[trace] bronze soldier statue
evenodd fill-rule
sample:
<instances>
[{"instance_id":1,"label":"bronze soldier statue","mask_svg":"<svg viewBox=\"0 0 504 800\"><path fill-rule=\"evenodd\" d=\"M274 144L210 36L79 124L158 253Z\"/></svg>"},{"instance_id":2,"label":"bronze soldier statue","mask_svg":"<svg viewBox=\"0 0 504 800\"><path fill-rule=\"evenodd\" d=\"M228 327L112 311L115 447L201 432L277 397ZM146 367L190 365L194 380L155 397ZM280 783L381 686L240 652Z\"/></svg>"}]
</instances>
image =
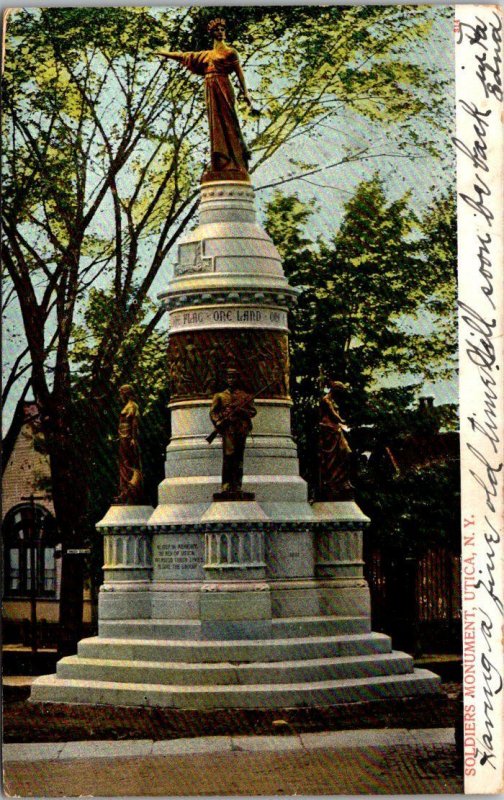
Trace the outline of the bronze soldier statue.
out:
<instances>
[{"instance_id":1,"label":"bronze soldier statue","mask_svg":"<svg viewBox=\"0 0 504 800\"><path fill-rule=\"evenodd\" d=\"M210 417L217 433L222 436L223 448L222 483L222 492L214 495L214 499L250 500L254 498L253 493L242 492L244 451L247 436L252 429L251 419L256 415L257 411L253 401L253 397L239 388L238 370L230 367L226 372L227 386L225 390L214 395L211 404Z\"/></svg>"},{"instance_id":2,"label":"bronze soldier statue","mask_svg":"<svg viewBox=\"0 0 504 800\"><path fill-rule=\"evenodd\" d=\"M345 420L341 417L336 400L337 395L347 390L347 386L339 381L329 381L329 392L322 397L319 408L319 446L320 468L320 486L322 499L330 501L353 499L353 486L350 480L350 457L352 452L345 435L346 425Z\"/></svg>"},{"instance_id":3,"label":"bronze soldier statue","mask_svg":"<svg viewBox=\"0 0 504 800\"><path fill-rule=\"evenodd\" d=\"M248 106L252 109L252 104L238 56L237 51L225 42L226 24L224 19L218 18L208 23L208 31L213 37L213 49L194 52L183 52L161 49L157 51L159 55L178 62L195 74L205 76L205 96L210 136L211 156L211 165L203 177L203 181L228 179L233 180L249 180L248 171L249 153L242 134L235 106L235 96L229 76L234 73L238 80L243 97Z\"/></svg>"},{"instance_id":4,"label":"bronze soldier statue","mask_svg":"<svg viewBox=\"0 0 504 800\"><path fill-rule=\"evenodd\" d=\"M131 386L127 384L120 387L120 395L123 407L120 413L118 430L119 440L119 493L114 502L118 504L131 505L141 505L143 501L143 478L138 440L138 430L140 415L138 406L134 399L133 390Z\"/></svg>"}]
</instances>

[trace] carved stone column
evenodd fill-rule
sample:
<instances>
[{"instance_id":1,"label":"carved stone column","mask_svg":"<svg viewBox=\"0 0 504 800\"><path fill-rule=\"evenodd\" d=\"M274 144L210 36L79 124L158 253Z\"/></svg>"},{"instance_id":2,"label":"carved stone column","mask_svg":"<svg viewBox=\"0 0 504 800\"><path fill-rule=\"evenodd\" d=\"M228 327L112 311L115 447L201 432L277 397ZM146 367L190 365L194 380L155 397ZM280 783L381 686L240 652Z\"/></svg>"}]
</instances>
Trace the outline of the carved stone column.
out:
<instances>
[{"instance_id":1,"label":"carved stone column","mask_svg":"<svg viewBox=\"0 0 504 800\"><path fill-rule=\"evenodd\" d=\"M264 531L255 529L237 529L233 526L227 526L222 530L205 533L205 563L204 568L208 576L213 579L217 577L232 576L249 579L264 578L266 566L264 558Z\"/></svg>"},{"instance_id":2,"label":"carved stone column","mask_svg":"<svg viewBox=\"0 0 504 800\"><path fill-rule=\"evenodd\" d=\"M103 567L105 582L143 580L149 580L152 567L151 534L146 531L133 530L129 528L107 529L104 538L104 563Z\"/></svg>"},{"instance_id":3,"label":"carved stone column","mask_svg":"<svg viewBox=\"0 0 504 800\"><path fill-rule=\"evenodd\" d=\"M203 517L205 528L205 583L201 586L200 607L202 634L211 638L259 638L271 635L272 615L270 586L266 580L265 539L267 535L267 517L256 501L224 502L214 503Z\"/></svg>"},{"instance_id":4,"label":"carved stone column","mask_svg":"<svg viewBox=\"0 0 504 800\"><path fill-rule=\"evenodd\" d=\"M210 447L205 439L212 429L208 414L212 395L225 387L225 370L231 366L238 370L240 388L252 394L260 393L255 402L257 409L252 435L248 437L245 456L244 490L254 492L258 500L268 502L296 501L307 502L306 484L299 476L297 453L290 428L289 361L287 312L295 301L297 290L290 287L284 275L279 253L268 235L256 222L253 189L249 183L227 181L204 184L201 188L200 224L180 242L173 278L160 296L169 311L169 342L168 365L171 393L172 438L166 453L166 477L159 489L159 505L153 522L170 522L174 503L201 504L210 501L214 492L219 490L222 459L220 437ZM284 486L272 477L284 476Z\"/></svg>"},{"instance_id":5,"label":"carved stone column","mask_svg":"<svg viewBox=\"0 0 504 800\"><path fill-rule=\"evenodd\" d=\"M151 613L150 591L152 574L152 531L146 524L153 511L151 506L127 506L113 505L96 528L104 534L104 582L100 588L99 601L99 620L148 618Z\"/></svg>"}]
</instances>

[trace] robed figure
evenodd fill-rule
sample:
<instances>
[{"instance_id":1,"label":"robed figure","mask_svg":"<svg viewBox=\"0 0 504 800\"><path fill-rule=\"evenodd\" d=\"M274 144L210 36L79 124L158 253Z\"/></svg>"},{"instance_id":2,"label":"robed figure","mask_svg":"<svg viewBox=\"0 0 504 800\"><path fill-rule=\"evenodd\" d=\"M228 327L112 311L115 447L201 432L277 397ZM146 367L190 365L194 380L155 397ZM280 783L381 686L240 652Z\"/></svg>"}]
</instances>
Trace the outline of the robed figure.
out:
<instances>
[{"instance_id":1,"label":"robed figure","mask_svg":"<svg viewBox=\"0 0 504 800\"><path fill-rule=\"evenodd\" d=\"M210 135L211 157L211 168L204 173L203 181L228 179L233 180L249 180L248 173L249 153L242 134L235 106L235 96L229 75L236 74L245 102L252 108L252 102L249 94L236 50L225 42L226 29L224 20L219 18L211 21L208 26L209 33L213 35L213 49L194 52L180 52L161 49L157 52L164 57L177 61L192 72L205 78L205 95Z\"/></svg>"},{"instance_id":2,"label":"robed figure","mask_svg":"<svg viewBox=\"0 0 504 800\"><path fill-rule=\"evenodd\" d=\"M210 410L210 417L215 428L222 438L223 457L222 474L222 494L236 495L235 499L252 499L253 495L245 497L242 491L244 453L247 436L252 429L252 418L258 413L253 402L253 398L238 387L238 373L236 369L231 368L226 371L227 386L222 392L216 393L213 397Z\"/></svg>"},{"instance_id":3,"label":"robed figure","mask_svg":"<svg viewBox=\"0 0 504 800\"><path fill-rule=\"evenodd\" d=\"M322 397L319 408L319 447L320 469L320 486L322 498L329 501L352 499L353 495L353 487L350 480L350 459L352 451L345 435L347 429L345 420L341 417L336 395L345 391L347 387L339 381L329 381L329 392Z\"/></svg>"},{"instance_id":4,"label":"robed figure","mask_svg":"<svg viewBox=\"0 0 504 800\"><path fill-rule=\"evenodd\" d=\"M119 493L114 503L128 505L141 505L143 500L143 478L138 438L138 434L140 414L138 406L134 399L133 390L130 385L122 385L119 390L122 406L119 418L118 434L119 442Z\"/></svg>"}]
</instances>

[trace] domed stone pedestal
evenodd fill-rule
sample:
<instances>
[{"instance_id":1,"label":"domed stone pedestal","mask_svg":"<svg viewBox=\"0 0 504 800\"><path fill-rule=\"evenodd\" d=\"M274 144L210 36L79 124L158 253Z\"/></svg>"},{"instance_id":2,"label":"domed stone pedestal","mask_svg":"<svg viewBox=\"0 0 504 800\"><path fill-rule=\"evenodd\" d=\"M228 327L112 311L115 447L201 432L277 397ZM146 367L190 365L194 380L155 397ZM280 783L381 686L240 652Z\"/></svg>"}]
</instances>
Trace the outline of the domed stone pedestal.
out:
<instances>
[{"instance_id":1,"label":"domed stone pedestal","mask_svg":"<svg viewBox=\"0 0 504 800\"><path fill-rule=\"evenodd\" d=\"M169 310L172 438L167 448L165 474L156 508L113 506L97 527L105 538L104 582L99 594L99 636L80 641L77 655L59 660L56 675L36 679L31 700L204 708L309 706L437 692L440 679L426 670L414 670L411 656L392 651L390 637L371 632L369 590L363 576L362 537L367 520L353 501L308 504L306 482L300 477L296 447L291 435L287 314L297 295L285 279L278 251L256 220L251 184L228 181L202 185L199 226L180 243L175 274L161 298ZM226 369L231 365L239 371L241 388L257 396L253 431L246 444L243 489L255 499L215 502L213 496L221 487L222 451L219 437L210 446L205 439L211 430L209 411L212 394L223 388Z\"/></svg>"}]
</instances>

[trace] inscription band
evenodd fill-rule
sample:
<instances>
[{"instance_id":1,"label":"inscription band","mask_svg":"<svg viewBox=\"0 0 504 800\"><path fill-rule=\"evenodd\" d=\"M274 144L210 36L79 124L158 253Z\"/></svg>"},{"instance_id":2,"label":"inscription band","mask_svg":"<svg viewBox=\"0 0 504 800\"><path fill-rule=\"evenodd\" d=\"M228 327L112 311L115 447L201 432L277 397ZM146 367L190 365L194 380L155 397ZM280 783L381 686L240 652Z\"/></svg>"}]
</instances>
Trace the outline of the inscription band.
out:
<instances>
[{"instance_id":1,"label":"inscription band","mask_svg":"<svg viewBox=\"0 0 504 800\"><path fill-rule=\"evenodd\" d=\"M253 306L221 306L196 307L185 310L170 311L170 331L206 329L219 329L223 327L236 327L269 329L287 331L287 313L281 309Z\"/></svg>"}]
</instances>

